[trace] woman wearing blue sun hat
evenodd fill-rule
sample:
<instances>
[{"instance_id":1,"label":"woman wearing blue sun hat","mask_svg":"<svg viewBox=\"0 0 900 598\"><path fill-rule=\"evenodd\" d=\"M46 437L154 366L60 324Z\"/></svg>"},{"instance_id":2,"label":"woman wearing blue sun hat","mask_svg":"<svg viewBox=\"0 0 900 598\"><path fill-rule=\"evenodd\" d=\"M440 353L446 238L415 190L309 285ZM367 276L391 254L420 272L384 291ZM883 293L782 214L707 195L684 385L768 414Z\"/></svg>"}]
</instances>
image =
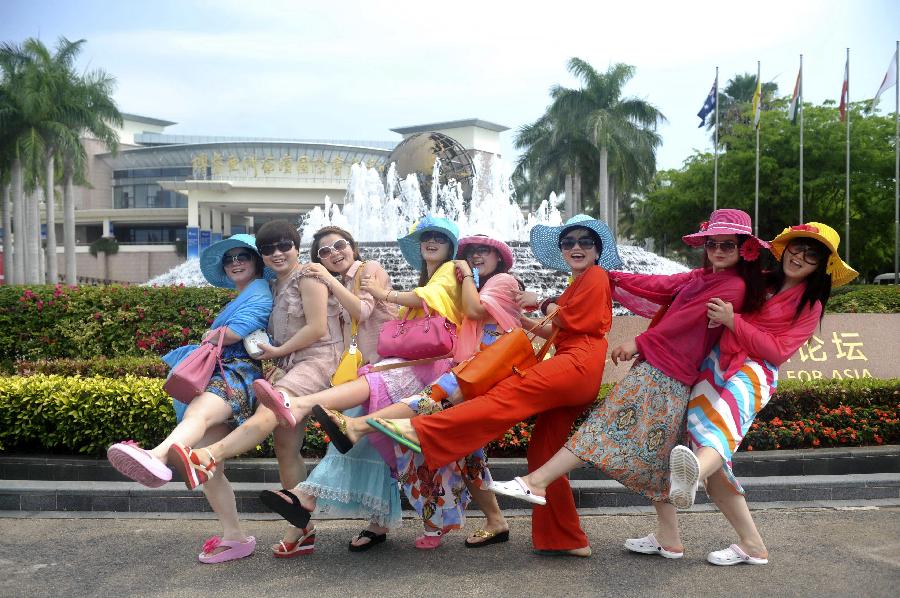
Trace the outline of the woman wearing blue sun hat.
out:
<instances>
[{"instance_id":1,"label":"woman wearing blue sun hat","mask_svg":"<svg viewBox=\"0 0 900 598\"><path fill-rule=\"evenodd\" d=\"M124 475L148 487L159 487L172 479L172 473L168 466L169 447L176 443L198 446L208 445L224 436L228 430L223 424L233 428L241 425L252 412L256 402L252 383L262 376L261 364L246 352L242 339L253 332L266 327L272 307L272 295L266 278L274 275L264 267L252 235L239 234L213 244L202 252L200 260L201 271L209 283L217 287L238 290L238 295L225 306L212 323L212 328L226 327L222 356L223 371L216 369L203 393L194 398L189 405L174 401L178 424L163 442L147 451L131 441L116 443L107 452L111 464ZM240 529L233 490L225 476L218 476L204 486L204 492L223 526L222 538L215 536L206 542L198 560L204 563L217 563L249 556L255 549L256 539L244 535ZM199 346L187 345L167 353L163 359L172 369Z\"/></svg>"}]
</instances>

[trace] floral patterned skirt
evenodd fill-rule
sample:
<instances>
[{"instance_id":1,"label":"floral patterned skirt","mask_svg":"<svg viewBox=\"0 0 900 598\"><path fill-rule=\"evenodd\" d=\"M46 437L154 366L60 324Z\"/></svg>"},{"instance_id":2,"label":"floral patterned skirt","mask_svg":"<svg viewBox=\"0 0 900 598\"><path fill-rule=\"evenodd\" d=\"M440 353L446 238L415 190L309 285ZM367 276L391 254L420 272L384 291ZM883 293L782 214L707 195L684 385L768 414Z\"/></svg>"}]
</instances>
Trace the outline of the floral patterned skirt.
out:
<instances>
[{"instance_id":1,"label":"floral patterned skirt","mask_svg":"<svg viewBox=\"0 0 900 598\"><path fill-rule=\"evenodd\" d=\"M232 416L226 423L233 427L239 426L251 416L255 407L255 395L252 384L256 379L261 378L263 374L260 362L249 357L243 358L239 357L222 359L225 378L217 366L205 390L220 397L231 407ZM176 414L176 419L179 423L183 418L188 406L178 401L173 399L173 403ZM230 388L231 396L227 392L226 387Z\"/></svg>"},{"instance_id":2,"label":"floral patterned skirt","mask_svg":"<svg viewBox=\"0 0 900 598\"><path fill-rule=\"evenodd\" d=\"M593 409L586 420L571 437L565 446L575 455L598 468L631 490L656 501L665 500L668 495L669 471L668 458L673 447L683 442L686 412L691 387L667 376L645 361L633 366L624 379L617 383L605 400Z\"/></svg>"}]
</instances>

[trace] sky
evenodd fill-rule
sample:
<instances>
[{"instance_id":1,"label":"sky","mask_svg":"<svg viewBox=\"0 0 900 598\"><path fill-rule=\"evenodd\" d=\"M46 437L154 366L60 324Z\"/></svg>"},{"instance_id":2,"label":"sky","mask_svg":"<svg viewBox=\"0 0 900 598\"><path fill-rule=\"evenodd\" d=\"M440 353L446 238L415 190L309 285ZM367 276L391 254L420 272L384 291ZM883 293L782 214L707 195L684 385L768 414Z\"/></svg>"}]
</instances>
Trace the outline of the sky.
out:
<instances>
[{"instance_id":1,"label":"sky","mask_svg":"<svg viewBox=\"0 0 900 598\"><path fill-rule=\"evenodd\" d=\"M654 104L668 119L659 129L664 142L658 154L658 168L678 168L695 150L712 151L712 144L697 117L719 66L721 86L737 73L754 73L760 60L763 80L777 83L782 96L792 92L801 53L804 57L804 98L810 103L839 98L847 51L850 47L850 101L873 97L881 82L900 35L900 3L895 0L764 0L737 2L653 1L611 2L459 0L449 3L397 0L390 2L345 0L338 2L203 0L108 1L94 0L0 0L0 41L19 43L32 36L53 47L59 36L87 40L78 68L105 70L117 78L115 97L121 111L178 122L169 133L344 140L400 140L390 128L476 117L510 127L501 137L502 154L513 160L515 130L541 116L549 102L552 85L578 86L566 69L567 60L576 55L602 71L618 61L635 66L636 73L623 92ZM881 100L881 112L893 108L893 91Z\"/></svg>"}]
</instances>

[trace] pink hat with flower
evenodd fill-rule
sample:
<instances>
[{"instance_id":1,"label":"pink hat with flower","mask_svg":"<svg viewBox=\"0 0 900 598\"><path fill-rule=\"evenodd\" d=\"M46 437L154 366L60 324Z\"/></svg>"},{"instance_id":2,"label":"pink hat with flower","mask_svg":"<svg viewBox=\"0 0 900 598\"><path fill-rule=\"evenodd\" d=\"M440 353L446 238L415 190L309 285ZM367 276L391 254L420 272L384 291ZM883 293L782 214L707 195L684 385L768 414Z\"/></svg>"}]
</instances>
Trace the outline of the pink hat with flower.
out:
<instances>
[{"instance_id":1,"label":"pink hat with flower","mask_svg":"<svg viewBox=\"0 0 900 598\"><path fill-rule=\"evenodd\" d=\"M727 235L731 234L748 236L748 238L741 247L741 255L751 261L757 257L760 248L769 248L769 243L753 235L753 230L750 216L741 210L733 209L719 209L712 213L709 221L701 222L699 232L683 236L683 241L690 246L698 247L704 244L707 237L717 235Z\"/></svg>"}]
</instances>

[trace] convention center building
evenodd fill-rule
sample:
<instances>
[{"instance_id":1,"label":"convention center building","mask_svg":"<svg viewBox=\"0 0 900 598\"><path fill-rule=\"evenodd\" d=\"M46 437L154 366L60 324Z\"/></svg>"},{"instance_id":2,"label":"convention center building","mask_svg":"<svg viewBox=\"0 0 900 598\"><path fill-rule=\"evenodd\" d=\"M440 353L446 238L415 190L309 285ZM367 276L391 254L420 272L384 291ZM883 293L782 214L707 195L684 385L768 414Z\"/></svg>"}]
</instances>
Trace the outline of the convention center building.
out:
<instances>
[{"instance_id":1,"label":"convention center building","mask_svg":"<svg viewBox=\"0 0 900 598\"><path fill-rule=\"evenodd\" d=\"M280 217L295 221L312 208L323 205L326 196L339 205L343 203L353 163L361 163L385 171L394 149L424 133L448 139L467 161L476 153L499 154L499 134L508 128L476 118L391 129L399 138L392 141L304 140L182 135L165 133L175 122L125 113L118 151L113 154L95 139L82 140L89 156L87 178L89 185L76 188L76 229L79 278L135 283L144 282L195 256L210 243L235 233L252 231L263 223ZM115 255L91 256L90 246L102 237L115 237L119 249ZM62 247L58 249L58 261L63 268Z\"/></svg>"}]
</instances>

